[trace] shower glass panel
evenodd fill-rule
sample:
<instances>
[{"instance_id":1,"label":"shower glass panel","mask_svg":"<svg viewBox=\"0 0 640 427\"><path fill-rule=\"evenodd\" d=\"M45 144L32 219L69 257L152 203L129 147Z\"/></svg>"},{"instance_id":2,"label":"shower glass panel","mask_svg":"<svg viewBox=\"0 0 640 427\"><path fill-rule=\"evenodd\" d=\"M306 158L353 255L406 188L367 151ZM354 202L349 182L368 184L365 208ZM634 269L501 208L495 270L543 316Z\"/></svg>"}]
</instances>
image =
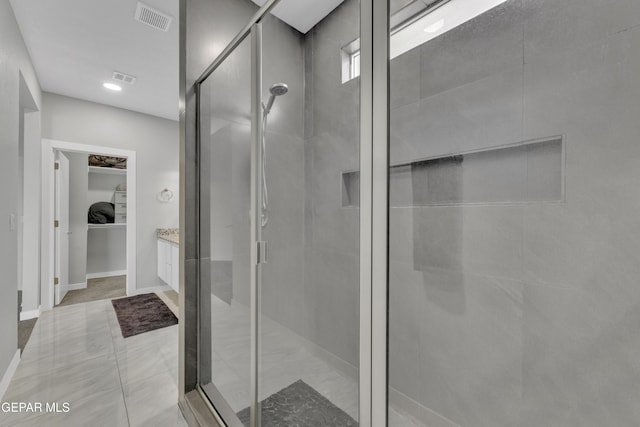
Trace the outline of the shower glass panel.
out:
<instances>
[{"instance_id":1,"label":"shower glass panel","mask_svg":"<svg viewBox=\"0 0 640 427\"><path fill-rule=\"evenodd\" d=\"M636 426L640 419L639 321L640 230L640 145L636 139L640 129L640 3L631 1L561 0L453 0L442 2L390 2L421 6L411 13L392 12L390 75L390 178L389 403L413 421L410 425L390 409L390 425L524 427L553 426Z\"/></svg>"},{"instance_id":2,"label":"shower glass panel","mask_svg":"<svg viewBox=\"0 0 640 427\"><path fill-rule=\"evenodd\" d=\"M357 169L359 160L359 78L343 82L341 48L359 37L359 0L347 0L312 28L294 28L278 18L279 13L296 6L297 0L283 0L262 22L262 100L268 111L264 120L264 198L267 202L262 217L262 239L267 244L267 263L261 264L259 384L262 424L283 426L328 425L355 426L358 419L359 293L359 208L342 206L342 171Z\"/></svg>"},{"instance_id":3,"label":"shower glass panel","mask_svg":"<svg viewBox=\"0 0 640 427\"><path fill-rule=\"evenodd\" d=\"M359 418L359 303L359 181L350 182L348 190L344 185L345 170L357 174L360 158L359 115L360 83L357 72L360 4L358 0L345 0L314 25L290 26L277 16L297 4L297 0L283 0L255 26L252 33L231 52L202 84L199 91L200 221L200 385L228 425L275 425L282 426L327 425L356 426ZM349 205L343 205L345 191L349 191ZM261 86L262 93L251 92Z\"/></svg>"},{"instance_id":4,"label":"shower glass panel","mask_svg":"<svg viewBox=\"0 0 640 427\"><path fill-rule=\"evenodd\" d=\"M200 347L199 380L203 389L229 425L237 425L236 413L250 406L251 386L251 324L250 295L252 286L250 276L251 267L250 204L252 124L251 119L251 38L249 35L202 84L200 90L200 237Z\"/></svg>"}]
</instances>

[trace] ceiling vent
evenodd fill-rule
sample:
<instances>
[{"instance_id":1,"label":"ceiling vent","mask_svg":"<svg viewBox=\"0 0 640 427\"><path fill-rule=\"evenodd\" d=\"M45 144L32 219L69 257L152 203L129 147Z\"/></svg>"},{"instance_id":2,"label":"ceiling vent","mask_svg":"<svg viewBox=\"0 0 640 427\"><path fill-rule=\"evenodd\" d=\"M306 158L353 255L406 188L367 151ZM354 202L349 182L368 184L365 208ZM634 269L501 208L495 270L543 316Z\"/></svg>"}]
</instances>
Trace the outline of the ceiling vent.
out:
<instances>
[{"instance_id":1,"label":"ceiling vent","mask_svg":"<svg viewBox=\"0 0 640 427\"><path fill-rule=\"evenodd\" d=\"M172 21L173 17L147 5L138 1L135 17L136 20L159 30L167 32Z\"/></svg>"},{"instance_id":2,"label":"ceiling vent","mask_svg":"<svg viewBox=\"0 0 640 427\"><path fill-rule=\"evenodd\" d=\"M135 76L130 75L116 71L115 70L111 78L115 81L125 83L132 85L134 84L136 80Z\"/></svg>"}]
</instances>

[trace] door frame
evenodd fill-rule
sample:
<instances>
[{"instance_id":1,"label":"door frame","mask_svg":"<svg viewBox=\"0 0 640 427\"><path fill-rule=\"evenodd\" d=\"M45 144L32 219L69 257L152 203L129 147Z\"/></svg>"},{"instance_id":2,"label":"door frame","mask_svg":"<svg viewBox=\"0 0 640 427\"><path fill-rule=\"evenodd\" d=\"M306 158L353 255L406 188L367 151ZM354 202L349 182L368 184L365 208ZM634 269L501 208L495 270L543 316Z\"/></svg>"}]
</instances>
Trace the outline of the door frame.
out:
<instances>
[{"instance_id":1,"label":"door frame","mask_svg":"<svg viewBox=\"0 0 640 427\"><path fill-rule=\"evenodd\" d=\"M44 310L51 310L55 305L54 279L55 263L55 230L54 226L55 214L55 195L54 164L56 151L114 156L127 158L127 171L126 175L128 198L127 202L126 255L126 295L135 295L137 279L136 248L137 198L136 175L136 151L130 150L49 139L42 139L42 207L43 231L41 236L42 258L42 269L47 272L44 276L46 280L41 287L41 304Z\"/></svg>"}]
</instances>

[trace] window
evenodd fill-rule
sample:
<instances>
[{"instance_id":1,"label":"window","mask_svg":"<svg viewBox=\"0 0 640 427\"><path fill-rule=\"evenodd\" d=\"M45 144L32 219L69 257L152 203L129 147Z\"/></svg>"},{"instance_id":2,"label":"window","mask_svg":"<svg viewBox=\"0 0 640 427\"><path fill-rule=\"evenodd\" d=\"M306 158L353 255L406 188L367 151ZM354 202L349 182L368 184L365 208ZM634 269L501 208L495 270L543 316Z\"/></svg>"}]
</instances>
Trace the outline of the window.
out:
<instances>
[{"instance_id":1,"label":"window","mask_svg":"<svg viewBox=\"0 0 640 427\"><path fill-rule=\"evenodd\" d=\"M350 79L352 79L359 76L360 74L360 50L358 50L350 55Z\"/></svg>"},{"instance_id":2,"label":"window","mask_svg":"<svg viewBox=\"0 0 640 427\"><path fill-rule=\"evenodd\" d=\"M359 76L360 74L360 42L359 39L348 44L341 49L342 61L342 83L345 83Z\"/></svg>"}]
</instances>

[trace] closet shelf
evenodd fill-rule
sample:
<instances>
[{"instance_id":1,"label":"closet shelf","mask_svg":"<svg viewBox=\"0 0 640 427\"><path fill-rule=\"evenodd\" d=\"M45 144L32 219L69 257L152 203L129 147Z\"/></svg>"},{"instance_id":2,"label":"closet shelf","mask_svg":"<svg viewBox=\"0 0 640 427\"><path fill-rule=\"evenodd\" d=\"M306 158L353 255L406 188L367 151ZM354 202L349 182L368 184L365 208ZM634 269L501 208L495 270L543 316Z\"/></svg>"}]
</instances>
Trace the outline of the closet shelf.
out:
<instances>
[{"instance_id":1,"label":"closet shelf","mask_svg":"<svg viewBox=\"0 0 640 427\"><path fill-rule=\"evenodd\" d=\"M101 229L120 228L126 228L126 223L109 223L107 224L88 224L88 229Z\"/></svg>"},{"instance_id":2,"label":"closet shelf","mask_svg":"<svg viewBox=\"0 0 640 427\"><path fill-rule=\"evenodd\" d=\"M110 168L105 167L89 166L88 168L90 173L108 174L111 175L121 175L125 176L128 170L124 169Z\"/></svg>"}]
</instances>

